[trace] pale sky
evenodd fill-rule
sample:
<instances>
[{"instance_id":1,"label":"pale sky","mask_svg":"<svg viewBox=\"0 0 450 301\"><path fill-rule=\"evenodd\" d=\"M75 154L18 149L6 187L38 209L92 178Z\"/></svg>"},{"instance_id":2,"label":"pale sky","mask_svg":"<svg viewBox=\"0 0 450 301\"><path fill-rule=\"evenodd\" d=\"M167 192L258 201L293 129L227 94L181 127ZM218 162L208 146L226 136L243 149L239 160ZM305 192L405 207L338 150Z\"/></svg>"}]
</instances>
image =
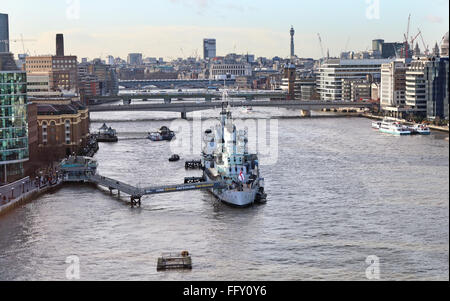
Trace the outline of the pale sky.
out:
<instances>
[{"instance_id":1,"label":"pale sky","mask_svg":"<svg viewBox=\"0 0 450 301\"><path fill-rule=\"evenodd\" d=\"M295 29L296 54L301 57L320 58L321 54L317 33L321 34L325 50L329 47L331 56L338 55L345 50L370 50L372 38L384 38L387 42L402 41L407 28L408 13L411 14L410 36L416 35L419 27L431 50L435 43L440 41L449 28L449 0L297 0L111 0L0 0L0 13L9 14L11 39L20 39L22 34L25 40L25 50L32 55L55 53L55 33L64 33L66 54L71 54L92 59L98 57L104 58L108 55L119 56L125 59L129 52L141 52L146 57L163 57L167 60L197 54L203 57L202 38L217 38L217 56L229 53L248 53L271 58L275 56L288 57L290 52L290 40L289 31L292 24ZM16 54L23 52L22 42L11 42L11 51ZM424 49L419 37L419 47Z\"/></svg>"}]
</instances>

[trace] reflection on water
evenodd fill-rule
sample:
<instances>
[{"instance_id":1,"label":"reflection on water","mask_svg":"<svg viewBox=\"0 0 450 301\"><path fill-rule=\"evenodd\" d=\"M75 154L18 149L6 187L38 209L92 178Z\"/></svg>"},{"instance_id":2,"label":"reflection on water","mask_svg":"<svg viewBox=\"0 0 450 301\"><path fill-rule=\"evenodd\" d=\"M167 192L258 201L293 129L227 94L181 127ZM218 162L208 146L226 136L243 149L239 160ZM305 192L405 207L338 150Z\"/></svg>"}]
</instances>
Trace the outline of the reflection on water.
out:
<instances>
[{"instance_id":1,"label":"reflection on water","mask_svg":"<svg viewBox=\"0 0 450 301\"><path fill-rule=\"evenodd\" d=\"M308 119L280 118L278 165L262 166L269 202L265 205L242 209L231 208L216 201L209 193L200 191L150 196L144 198L142 208L131 209L125 196L120 199L92 186L70 185L24 206L0 218L0 280L65 280L66 257L75 255L80 258L81 280L365 280L366 258L370 255L379 256L381 265L381 279L416 280L448 280L449 253L449 146L446 134L435 133L431 136L397 137L381 134L371 129L369 120L357 118L330 118ZM153 143L143 138L147 132L169 124L178 114L164 114L160 120L150 120L162 113L92 113L94 131L105 121L119 132L120 143L102 144L97 156L100 174L133 184L147 186L178 183L188 176L197 176L199 171L184 171L184 162L169 163L170 147L169 143ZM188 250L193 254L194 269L188 272L156 272L157 258L162 252ZM269 118L265 110L255 110L254 117ZM281 110L275 112L274 116L295 113ZM212 118L218 112L210 112Z\"/></svg>"}]
</instances>

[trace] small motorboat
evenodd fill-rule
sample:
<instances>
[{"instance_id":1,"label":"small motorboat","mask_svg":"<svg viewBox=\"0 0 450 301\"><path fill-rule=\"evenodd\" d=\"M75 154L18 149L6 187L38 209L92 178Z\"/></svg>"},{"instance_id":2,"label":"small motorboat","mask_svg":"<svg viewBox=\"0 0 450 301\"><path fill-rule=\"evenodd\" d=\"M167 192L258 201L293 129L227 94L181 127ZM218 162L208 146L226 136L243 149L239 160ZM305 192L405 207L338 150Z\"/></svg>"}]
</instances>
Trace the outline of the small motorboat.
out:
<instances>
[{"instance_id":1,"label":"small motorboat","mask_svg":"<svg viewBox=\"0 0 450 301\"><path fill-rule=\"evenodd\" d=\"M251 107L244 106L242 109L242 113L249 113L253 111L253 108Z\"/></svg>"},{"instance_id":2,"label":"small motorboat","mask_svg":"<svg viewBox=\"0 0 450 301\"><path fill-rule=\"evenodd\" d=\"M372 128L377 129L379 130L381 126L381 123L383 122L379 121L375 121L377 122L372 122Z\"/></svg>"},{"instance_id":3,"label":"small motorboat","mask_svg":"<svg viewBox=\"0 0 450 301\"><path fill-rule=\"evenodd\" d=\"M163 126L158 132L152 132L148 134L148 139L150 139L152 141L170 141L176 136L174 132L172 131L167 127Z\"/></svg>"},{"instance_id":4,"label":"small motorboat","mask_svg":"<svg viewBox=\"0 0 450 301\"><path fill-rule=\"evenodd\" d=\"M174 155L169 158L169 162L176 162L180 160L180 156L175 154L176 155Z\"/></svg>"},{"instance_id":5,"label":"small motorboat","mask_svg":"<svg viewBox=\"0 0 450 301\"><path fill-rule=\"evenodd\" d=\"M412 127L408 128L412 131L411 132L421 135L430 135L431 133L429 127L424 124L417 124Z\"/></svg>"}]
</instances>

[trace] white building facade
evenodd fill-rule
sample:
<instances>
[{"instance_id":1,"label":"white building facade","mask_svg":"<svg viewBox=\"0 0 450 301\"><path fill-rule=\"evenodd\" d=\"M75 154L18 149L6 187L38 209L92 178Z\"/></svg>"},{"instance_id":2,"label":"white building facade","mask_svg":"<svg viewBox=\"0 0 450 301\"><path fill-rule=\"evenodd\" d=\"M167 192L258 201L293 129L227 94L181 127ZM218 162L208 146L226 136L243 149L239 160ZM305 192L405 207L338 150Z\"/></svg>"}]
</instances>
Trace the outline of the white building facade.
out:
<instances>
[{"instance_id":1,"label":"white building facade","mask_svg":"<svg viewBox=\"0 0 450 301\"><path fill-rule=\"evenodd\" d=\"M372 59L352 60L330 59L320 66L317 76L317 89L321 99L327 101L345 101L343 95L342 80L349 79L365 79L369 76L375 79L380 79L381 65L386 63L390 63L394 59Z\"/></svg>"}]
</instances>

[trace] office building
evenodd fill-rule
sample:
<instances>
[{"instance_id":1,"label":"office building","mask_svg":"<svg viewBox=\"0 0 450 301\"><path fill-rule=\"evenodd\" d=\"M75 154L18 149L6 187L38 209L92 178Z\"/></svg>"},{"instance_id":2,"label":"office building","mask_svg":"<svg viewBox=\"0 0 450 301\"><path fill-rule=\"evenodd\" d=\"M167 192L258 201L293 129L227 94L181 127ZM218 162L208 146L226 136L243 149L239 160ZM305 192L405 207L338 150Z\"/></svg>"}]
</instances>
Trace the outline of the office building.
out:
<instances>
[{"instance_id":1,"label":"office building","mask_svg":"<svg viewBox=\"0 0 450 301\"><path fill-rule=\"evenodd\" d=\"M26 58L26 69L27 75L48 75L50 82L50 91L66 91L70 90L75 91L77 90L77 56L63 56L61 57L48 55L46 56L31 56Z\"/></svg>"},{"instance_id":2,"label":"office building","mask_svg":"<svg viewBox=\"0 0 450 301\"><path fill-rule=\"evenodd\" d=\"M27 113L27 94L26 73L22 71L18 70L11 53L0 53L0 151L0 182L5 184L23 178L24 174L24 163L29 160L28 132Z\"/></svg>"},{"instance_id":3,"label":"office building","mask_svg":"<svg viewBox=\"0 0 450 301\"><path fill-rule=\"evenodd\" d=\"M381 65L393 61L393 59L379 59L357 60L351 60L329 59L326 63L322 64L317 75L317 89L320 96L321 100L332 101L338 101L351 100L343 98L342 80L349 79L366 79L369 75L373 80L371 81L379 81L381 74Z\"/></svg>"},{"instance_id":4,"label":"office building","mask_svg":"<svg viewBox=\"0 0 450 301\"><path fill-rule=\"evenodd\" d=\"M398 60L382 65L381 70L380 99L380 104L381 110L391 117L404 118L408 110L405 108L406 92L406 72L408 65L404 59L398 59Z\"/></svg>"},{"instance_id":5,"label":"office building","mask_svg":"<svg viewBox=\"0 0 450 301\"><path fill-rule=\"evenodd\" d=\"M449 55L449 32L447 32L444 37L441 45L441 49L440 56L443 57L448 57Z\"/></svg>"},{"instance_id":6,"label":"office building","mask_svg":"<svg viewBox=\"0 0 450 301\"><path fill-rule=\"evenodd\" d=\"M410 66L406 72L406 105L410 106L410 110L413 114L433 119L437 118L448 119L448 101L449 61L448 57L432 57L430 58L420 58L411 62Z\"/></svg>"},{"instance_id":7,"label":"office building","mask_svg":"<svg viewBox=\"0 0 450 301\"><path fill-rule=\"evenodd\" d=\"M207 60L211 59L216 57L216 39L204 39L203 43L204 55L204 59Z\"/></svg>"},{"instance_id":8,"label":"office building","mask_svg":"<svg viewBox=\"0 0 450 301\"><path fill-rule=\"evenodd\" d=\"M246 77L252 76L252 69L250 64L244 63L227 64L217 63L213 63L210 67L210 78L218 80L221 80L226 78L230 79L234 79L240 76L248 76Z\"/></svg>"},{"instance_id":9,"label":"office building","mask_svg":"<svg viewBox=\"0 0 450 301\"><path fill-rule=\"evenodd\" d=\"M143 63L143 57L141 53L129 53L127 59L127 64L131 66L141 66Z\"/></svg>"},{"instance_id":10,"label":"office building","mask_svg":"<svg viewBox=\"0 0 450 301\"><path fill-rule=\"evenodd\" d=\"M9 44L9 25L8 16L9 15L0 13L0 53L7 53L10 51Z\"/></svg>"},{"instance_id":11,"label":"office building","mask_svg":"<svg viewBox=\"0 0 450 301\"><path fill-rule=\"evenodd\" d=\"M298 77L295 81L294 92L296 101L297 100L308 101L312 100L316 100L320 97L317 96L316 89L316 78L314 75L310 74L308 75L303 75Z\"/></svg>"},{"instance_id":12,"label":"office building","mask_svg":"<svg viewBox=\"0 0 450 301\"><path fill-rule=\"evenodd\" d=\"M383 50L383 44L386 42L382 39L376 39L372 41L372 51L377 52L381 54Z\"/></svg>"},{"instance_id":13,"label":"office building","mask_svg":"<svg viewBox=\"0 0 450 301\"><path fill-rule=\"evenodd\" d=\"M78 70L77 66L78 64L76 56L65 56L63 47L64 43L62 39L62 35L58 34L56 40L58 55L64 54L61 56L46 55L42 56L30 56L25 58L25 67L28 76L48 75L49 79L49 91L67 91L78 92L78 80L77 76Z\"/></svg>"},{"instance_id":14,"label":"office building","mask_svg":"<svg viewBox=\"0 0 450 301\"><path fill-rule=\"evenodd\" d=\"M428 83L426 87L427 87L427 117L429 120L433 120L437 118L442 119L447 119L448 121L449 115L448 109L449 99L449 56L445 57L441 57L431 61L429 68L427 70L426 78Z\"/></svg>"},{"instance_id":15,"label":"office building","mask_svg":"<svg viewBox=\"0 0 450 301\"><path fill-rule=\"evenodd\" d=\"M41 73L43 74L35 73L30 73L27 77L27 93L28 97L57 97L62 96L62 92L56 91L52 91L51 86L51 82L49 73Z\"/></svg>"},{"instance_id":16,"label":"office building","mask_svg":"<svg viewBox=\"0 0 450 301\"><path fill-rule=\"evenodd\" d=\"M372 89L370 81L363 79L342 79L342 87L343 99L355 102L366 101L371 99L371 89Z\"/></svg>"}]
</instances>

